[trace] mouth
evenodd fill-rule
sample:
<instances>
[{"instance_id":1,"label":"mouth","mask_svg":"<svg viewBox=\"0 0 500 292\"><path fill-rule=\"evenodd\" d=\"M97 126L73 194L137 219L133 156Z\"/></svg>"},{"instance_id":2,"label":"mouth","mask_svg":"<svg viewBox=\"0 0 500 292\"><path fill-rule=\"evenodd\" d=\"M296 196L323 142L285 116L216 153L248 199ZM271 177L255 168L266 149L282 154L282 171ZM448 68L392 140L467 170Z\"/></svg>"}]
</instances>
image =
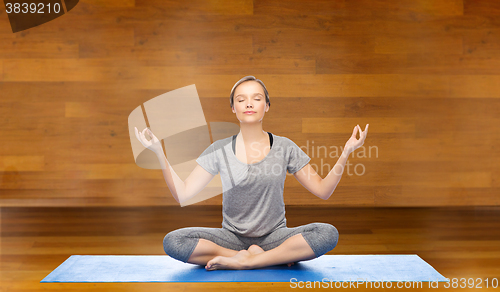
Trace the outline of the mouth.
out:
<instances>
[{"instance_id":1,"label":"mouth","mask_svg":"<svg viewBox=\"0 0 500 292\"><path fill-rule=\"evenodd\" d=\"M252 111L247 111L243 113L247 114L253 114L256 112Z\"/></svg>"}]
</instances>

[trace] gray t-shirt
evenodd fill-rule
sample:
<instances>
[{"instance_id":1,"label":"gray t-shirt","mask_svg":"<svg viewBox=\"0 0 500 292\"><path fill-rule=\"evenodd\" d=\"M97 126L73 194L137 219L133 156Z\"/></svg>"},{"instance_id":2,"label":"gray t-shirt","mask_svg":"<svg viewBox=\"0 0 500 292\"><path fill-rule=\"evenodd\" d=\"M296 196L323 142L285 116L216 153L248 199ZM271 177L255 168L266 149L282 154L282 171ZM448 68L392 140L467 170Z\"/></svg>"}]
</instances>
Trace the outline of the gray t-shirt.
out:
<instances>
[{"instance_id":1,"label":"gray t-shirt","mask_svg":"<svg viewBox=\"0 0 500 292\"><path fill-rule=\"evenodd\" d=\"M268 234L281 227L286 227L285 208L283 194L286 171L293 174L308 164L311 158L289 138L273 135L273 144L270 151L264 159L256 163L250 164L245 164L238 159L232 150L232 137L218 140L211 144L200 156L196 161L200 166L213 175L220 173L223 191L223 218L222 227L246 237L259 237Z\"/></svg>"}]
</instances>

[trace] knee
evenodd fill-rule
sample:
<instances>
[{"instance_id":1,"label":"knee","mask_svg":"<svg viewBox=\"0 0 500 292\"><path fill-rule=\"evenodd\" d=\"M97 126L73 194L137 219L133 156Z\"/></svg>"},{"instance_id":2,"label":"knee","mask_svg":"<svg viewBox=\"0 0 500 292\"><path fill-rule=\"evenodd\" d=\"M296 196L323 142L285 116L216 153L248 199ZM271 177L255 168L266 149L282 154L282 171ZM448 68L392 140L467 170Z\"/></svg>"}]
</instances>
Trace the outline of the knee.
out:
<instances>
[{"instance_id":1,"label":"knee","mask_svg":"<svg viewBox=\"0 0 500 292\"><path fill-rule=\"evenodd\" d=\"M187 250L185 249L190 245L187 244L190 239L185 236L180 230L174 230L165 235L163 242L163 246L165 253L171 257L181 261L186 262L186 254Z\"/></svg>"},{"instance_id":2,"label":"knee","mask_svg":"<svg viewBox=\"0 0 500 292\"><path fill-rule=\"evenodd\" d=\"M337 228L330 224L326 223L321 223L319 228L320 228L322 236L323 236L330 245L330 250L331 250L336 247L339 237L339 233L337 229Z\"/></svg>"},{"instance_id":3,"label":"knee","mask_svg":"<svg viewBox=\"0 0 500 292\"><path fill-rule=\"evenodd\" d=\"M164 239L163 240L163 247L166 254L169 255L173 254L173 250L174 246L178 245L179 239L179 238L176 231L174 230L165 235Z\"/></svg>"}]
</instances>

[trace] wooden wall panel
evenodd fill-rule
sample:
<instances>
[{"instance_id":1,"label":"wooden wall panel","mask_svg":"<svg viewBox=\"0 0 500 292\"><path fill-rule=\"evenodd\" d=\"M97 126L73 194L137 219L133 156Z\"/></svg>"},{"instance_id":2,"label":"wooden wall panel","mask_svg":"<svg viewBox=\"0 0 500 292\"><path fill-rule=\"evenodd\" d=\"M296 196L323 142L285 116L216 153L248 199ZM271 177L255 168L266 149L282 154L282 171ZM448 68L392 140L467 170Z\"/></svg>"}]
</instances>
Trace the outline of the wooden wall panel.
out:
<instances>
[{"instance_id":1,"label":"wooden wall panel","mask_svg":"<svg viewBox=\"0 0 500 292\"><path fill-rule=\"evenodd\" d=\"M309 152L311 163L324 178L335 163L354 126L370 124L369 133L364 146L352 154L340 183L330 199L323 201L308 192L292 176L288 176L285 185L285 203L293 205L386 206L426 206L499 205L500 164L500 6L494 1L445 0L433 1L340 0L290 1L239 0L235 1L109 1L83 0L66 15L43 25L13 34L5 11L0 10L0 152L0 206L127 206L178 205L171 196L160 171L142 169L134 164L126 117L140 104L166 92L192 84L196 85L207 121L238 122L229 107L228 97L233 84L243 76L254 75L265 82L273 103L264 120L264 130L289 138L302 148L323 147L328 153ZM204 205L221 205L219 196L197 204Z\"/></svg>"}]
</instances>

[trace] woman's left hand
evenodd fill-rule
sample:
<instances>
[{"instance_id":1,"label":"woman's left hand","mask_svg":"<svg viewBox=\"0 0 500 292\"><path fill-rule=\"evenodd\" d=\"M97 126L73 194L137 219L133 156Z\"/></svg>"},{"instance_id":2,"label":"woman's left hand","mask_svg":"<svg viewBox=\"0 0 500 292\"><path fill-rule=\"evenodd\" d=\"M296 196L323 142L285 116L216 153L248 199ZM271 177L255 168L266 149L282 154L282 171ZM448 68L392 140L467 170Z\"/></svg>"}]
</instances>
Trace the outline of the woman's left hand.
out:
<instances>
[{"instance_id":1,"label":"woman's left hand","mask_svg":"<svg viewBox=\"0 0 500 292\"><path fill-rule=\"evenodd\" d=\"M348 155L364 144L365 139L367 135L368 129L369 124L367 124L364 131L362 131L358 124L355 128L354 127L353 133L349 140L346 143L344 148ZM360 138L358 141L357 137L356 139L358 130L360 131Z\"/></svg>"}]
</instances>

